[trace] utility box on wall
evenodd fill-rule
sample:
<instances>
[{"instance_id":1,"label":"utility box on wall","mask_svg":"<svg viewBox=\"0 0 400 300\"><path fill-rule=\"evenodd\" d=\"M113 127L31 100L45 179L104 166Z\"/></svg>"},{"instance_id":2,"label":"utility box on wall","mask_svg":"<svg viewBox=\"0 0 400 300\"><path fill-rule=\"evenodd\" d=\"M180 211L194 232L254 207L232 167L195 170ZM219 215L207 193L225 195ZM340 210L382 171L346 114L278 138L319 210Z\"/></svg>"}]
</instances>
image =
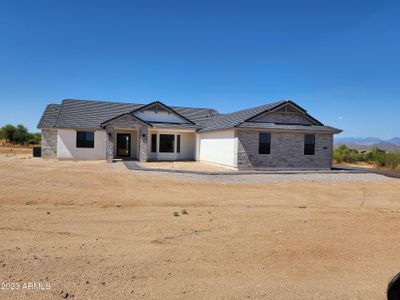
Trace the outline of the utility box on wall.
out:
<instances>
[{"instance_id":1,"label":"utility box on wall","mask_svg":"<svg viewBox=\"0 0 400 300\"><path fill-rule=\"evenodd\" d=\"M41 157L41 147L33 147L32 153L33 157Z\"/></svg>"}]
</instances>

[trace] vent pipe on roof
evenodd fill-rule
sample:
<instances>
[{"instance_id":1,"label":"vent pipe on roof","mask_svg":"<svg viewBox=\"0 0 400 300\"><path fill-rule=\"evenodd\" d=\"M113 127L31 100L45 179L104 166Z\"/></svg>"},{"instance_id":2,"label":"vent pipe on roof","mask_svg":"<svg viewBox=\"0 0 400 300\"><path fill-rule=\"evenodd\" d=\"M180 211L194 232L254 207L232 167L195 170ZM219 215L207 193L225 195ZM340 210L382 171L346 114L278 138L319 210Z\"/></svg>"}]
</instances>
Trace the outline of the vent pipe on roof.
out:
<instances>
[{"instance_id":1,"label":"vent pipe on roof","mask_svg":"<svg viewBox=\"0 0 400 300\"><path fill-rule=\"evenodd\" d=\"M206 114L206 117L212 119L214 116L213 112L211 109L207 111L209 112Z\"/></svg>"}]
</instances>

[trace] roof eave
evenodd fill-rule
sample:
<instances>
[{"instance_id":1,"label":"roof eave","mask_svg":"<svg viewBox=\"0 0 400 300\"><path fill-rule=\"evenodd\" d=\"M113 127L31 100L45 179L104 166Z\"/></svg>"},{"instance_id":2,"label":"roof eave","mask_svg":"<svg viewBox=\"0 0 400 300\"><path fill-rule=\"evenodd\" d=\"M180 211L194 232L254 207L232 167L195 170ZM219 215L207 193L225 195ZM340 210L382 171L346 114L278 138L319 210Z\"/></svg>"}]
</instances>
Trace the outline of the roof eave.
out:
<instances>
[{"instance_id":1,"label":"roof eave","mask_svg":"<svg viewBox=\"0 0 400 300\"><path fill-rule=\"evenodd\" d=\"M194 124L195 126L195 123L184 116L169 106L159 101L154 101L148 104L138 108L130 112L132 114L136 112L144 109L153 105L158 104L162 106L171 112L174 113L183 119L187 121L191 124Z\"/></svg>"},{"instance_id":2,"label":"roof eave","mask_svg":"<svg viewBox=\"0 0 400 300\"><path fill-rule=\"evenodd\" d=\"M115 120L125 116L128 116L146 125L146 126L153 127L151 123L145 121L138 117L134 115L130 112L126 112L128 113L124 113L110 119L106 121L101 123L100 126L100 127L104 129L107 124Z\"/></svg>"},{"instance_id":3,"label":"roof eave","mask_svg":"<svg viewBox=\"0 0 400 300\"><path fill-rule=\"evenodd\" d=\"M324 129L318 129L310 127L305 126L304 128L274 128L256 127L251 127L239 126L241 127L237 127L234 129L243 130L256 130L273 131L298 132L308 132L325 133L338 134L342 132L342 130L334 128Z\"/></svg>"}]
</instances>

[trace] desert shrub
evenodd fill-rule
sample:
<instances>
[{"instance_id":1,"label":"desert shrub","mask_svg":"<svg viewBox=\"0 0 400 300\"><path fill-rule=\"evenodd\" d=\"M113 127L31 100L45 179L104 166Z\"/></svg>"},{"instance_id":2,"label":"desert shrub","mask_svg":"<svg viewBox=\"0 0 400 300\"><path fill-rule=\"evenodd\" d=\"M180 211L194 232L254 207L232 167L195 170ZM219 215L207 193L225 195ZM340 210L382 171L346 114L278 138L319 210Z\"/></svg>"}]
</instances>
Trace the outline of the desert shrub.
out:
<instances>
[{"instance_id":1,"label":"desert shrub","mask_svg":"<svg viewBox=\"0 0 400 300\"><path fill-rule=\"evenodd\" d=\"M344 162L351 163L360 162L362 161L370 163L375 164L379 167L393 169L400 169L400 153L389 152L376 148L369 151L359 151L355 149L349 149L346 145L342 145L334 150L333 157L334 161L338 163Z\"/></svg>"},{"instance_id":2,"label":"desert shrub","mask_svg":"<svg viewBox=\"0 0 400 300\"><path fill-rule=\"evenodd\" d=\"M398 168L400 165L400 153L386 153L383 155L378 157L377 161L375 162L379 165L378 166L391 169L398 169Z\"/></svg>"},{"instance_id":3,"label":"desert shrub","mask_svg":"<svg viewBox=\"0 0 400 300\"><path fill-rule=\"evenodd\" d=\"M39 133L29 133L29 138L28 136L27 144L32 145L36 145L40 144L41 140L41 134Z\"/></svg>"},{"instance_id":4,"label":"desert shrub","mask_svg":"<svg viewBox=\"0 0 400 300\"><path fill-rule=\"evenodd\" d=\"M385 151L377 148L375 148L368 152L367 151L366 157L366 161L372 163L376 163L379 161L383 161L386 154L386 152Z\"/></svg>"},{"instance_id":5,"label":"desert shrub","mask_svg":"<svg viewBox=\"0 0 400 300\"><path fill-rule=\"evenodd\" d=\"M333 155L334 160L338 163L343 162L352 163L362 161L366 161L366 154L365 152L361 152L355 149L351 149L349 148L345 145L341 145L341 146L334 150Z\"/></svg>"}]
</instances>

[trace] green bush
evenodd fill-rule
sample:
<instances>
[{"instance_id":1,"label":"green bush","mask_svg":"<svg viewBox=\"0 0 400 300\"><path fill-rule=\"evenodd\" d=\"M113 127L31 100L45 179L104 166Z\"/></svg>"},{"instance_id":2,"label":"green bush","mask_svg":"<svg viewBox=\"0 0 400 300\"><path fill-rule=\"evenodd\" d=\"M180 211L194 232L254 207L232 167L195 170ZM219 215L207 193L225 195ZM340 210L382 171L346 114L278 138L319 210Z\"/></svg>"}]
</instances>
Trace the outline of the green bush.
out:
<instances>
[{"instance_id":1,"label":"green bush","mask_svg":"<svg viewBox=\"0 0 400 300\"><path fill-rule=\"evenodd\" d=\"M36 145L40 144L41 140L41 134L39 133L29 133L29 137L27 141L27 144L32 145Z\"/></svg>"},{"instance_id":2,"label":"green bush","mask_svg":"<svg viewBox=\"0 0 400 300\"><path fill-rule=\"evenodd\" d=\"M385 151L377 148L375 148L373 149L367 153L366 157L366 161L371 163L375 163L382 160L385 157L386 153Z\"/></svg>"},{"instance_id":3,"label":"green bush","mask_svg":"<svg viewBox=\"0 0 400 300\"><path fill-rule=\"evenodd\" d=\"M377 161L376 161L379 166L382 167L392 169L397 169L400 165L400 153L385 153L385 155L378 157Z\"/></svg>"},{"instance_id":4,"label":"green bush","mask_svg":"<svg viewBox=\"0 0 400 300\"><path fill-rule=\"evenodd\" d=\"M376 164L378 167L394 169L398 169L400 166L400 153L387 152L381 149L375 148L369 151L359 151L355 149L350 149L346 145L342 145L333 151L333 158L335 162L339 163L344 162L350 163L361 162L366 162Z\"/></svg>"},{"instance_id":5,"label":"green bush","mask_svg":"<svg viewBox=\"0 0 400 300\"><path fill-rule=\"evenodd\" d=\"M336 149L334 150L333 157L335 161L339 163L343 162L352 163L362 161L366 161L366 156L365 152L361 152L355 149L351 149L349 148L345 145L341 145Z\"/></svg>"}]
</instances>

